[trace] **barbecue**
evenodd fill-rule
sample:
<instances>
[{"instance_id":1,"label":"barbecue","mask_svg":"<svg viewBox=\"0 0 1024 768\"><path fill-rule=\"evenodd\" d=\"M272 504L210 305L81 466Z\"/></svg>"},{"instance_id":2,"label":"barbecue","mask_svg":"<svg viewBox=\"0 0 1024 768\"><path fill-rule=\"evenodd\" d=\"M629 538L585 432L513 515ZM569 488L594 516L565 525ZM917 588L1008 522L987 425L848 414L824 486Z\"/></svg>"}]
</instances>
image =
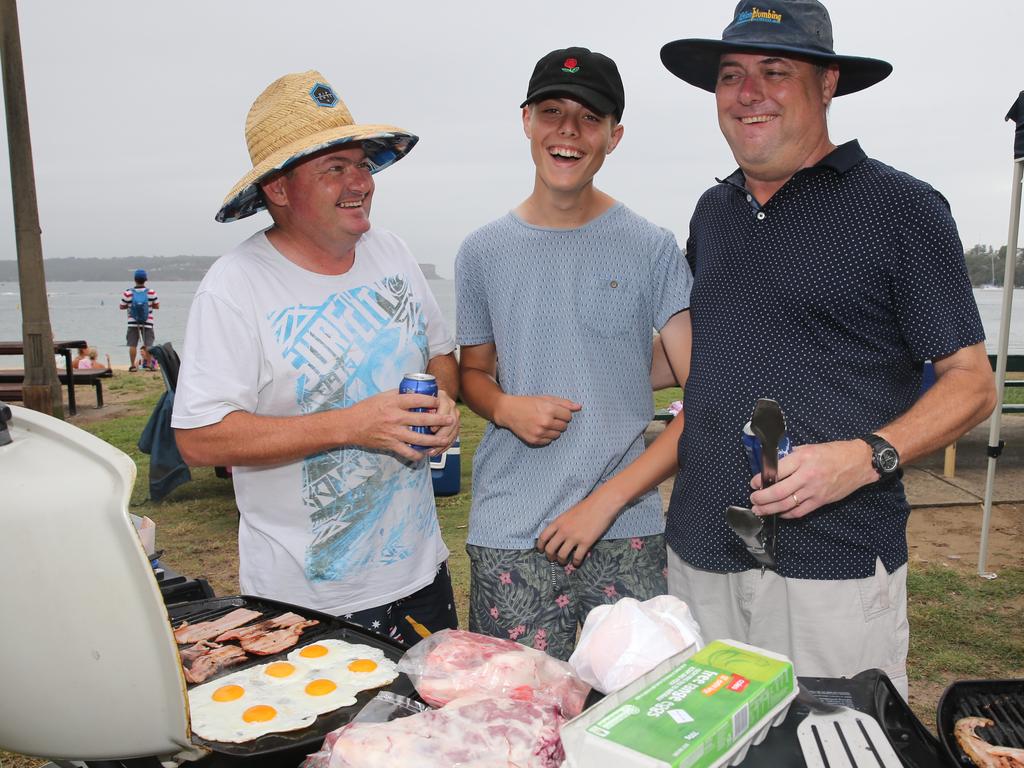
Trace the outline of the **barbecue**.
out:
<instances>
[{"instance_id":1,"label":"barbecue","mask_svg":"<svg viewBox=\"0 0 1024 768\"><path fill-rule=\"evenodd\" d=\"M1024 681L1018 680L1000 681L962 681L954 683L947 688L939 702L937 721L937 730L950 766L978 766L982 768L1024 768Z\"/></svg>"}]
</instances>

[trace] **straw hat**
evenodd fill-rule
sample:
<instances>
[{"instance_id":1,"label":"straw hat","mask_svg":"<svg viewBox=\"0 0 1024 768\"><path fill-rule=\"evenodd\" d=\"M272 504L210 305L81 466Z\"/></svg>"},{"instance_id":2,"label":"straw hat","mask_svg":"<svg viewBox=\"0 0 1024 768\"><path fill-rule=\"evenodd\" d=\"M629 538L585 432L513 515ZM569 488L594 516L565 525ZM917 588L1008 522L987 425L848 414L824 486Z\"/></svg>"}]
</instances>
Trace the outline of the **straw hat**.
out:
<instances>
[{"instance_id":1,"label":"straw hat","mask_svg":"<svg viewBox=\"0 0 1024 768\"><path fill-rule=\"evenodd\" d=\"M324 77L317 71L311 70L303 73L288 74L275 81L254 101L246 119L245 136L253 168L229 192L215 218L220 222L235 221L254 214L266 206L258 184L271 175L288 167L302 158L332 146L359 141L371 165L371 173L376 173L405 156L419 140L417 136L394 126L355 123L349 110Z\"/></svg>"}]
</instances>

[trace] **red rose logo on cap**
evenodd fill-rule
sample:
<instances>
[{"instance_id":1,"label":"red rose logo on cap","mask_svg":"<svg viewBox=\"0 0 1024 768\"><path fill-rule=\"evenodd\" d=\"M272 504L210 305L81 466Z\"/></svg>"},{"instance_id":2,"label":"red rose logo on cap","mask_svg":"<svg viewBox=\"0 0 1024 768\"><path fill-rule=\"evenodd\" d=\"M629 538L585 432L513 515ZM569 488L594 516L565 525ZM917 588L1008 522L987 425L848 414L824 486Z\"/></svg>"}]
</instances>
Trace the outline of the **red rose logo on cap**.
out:
<instances>
[{"instance_id":1,"label":"red rose logo on cap","mask_svg":"<svg viewBox=\"0 0 1024 768\"><path fill-rule=\"evenodd\" d=\"M578 61L574 58L567 58L563 64L562 71L571 73L575 73L579 70Z\"/></svg>"}]
</instances>

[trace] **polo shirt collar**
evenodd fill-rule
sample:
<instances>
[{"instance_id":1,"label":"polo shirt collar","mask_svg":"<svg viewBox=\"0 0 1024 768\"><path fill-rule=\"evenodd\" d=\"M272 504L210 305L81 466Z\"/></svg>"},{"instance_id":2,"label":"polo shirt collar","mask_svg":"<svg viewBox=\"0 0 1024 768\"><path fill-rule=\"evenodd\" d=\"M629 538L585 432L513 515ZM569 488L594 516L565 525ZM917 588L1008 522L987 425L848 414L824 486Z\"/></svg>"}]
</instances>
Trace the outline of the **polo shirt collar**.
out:
<instances>
[{"instance_id":1,"label":"polo shirt collar","mask_svg":"<svg viewBox=\"0 0 1024 768\"><path fill-rule=\"evenodd\" d=\"M842 175L868 157L861 148L858 140L854 139L838 146L830 153L813 166L805 170L828 168ZM745 182L745 177L741 169L737 169L723 180L716 177L716 182L730 184L746 193Z\"/></svg>"}]
</instances>

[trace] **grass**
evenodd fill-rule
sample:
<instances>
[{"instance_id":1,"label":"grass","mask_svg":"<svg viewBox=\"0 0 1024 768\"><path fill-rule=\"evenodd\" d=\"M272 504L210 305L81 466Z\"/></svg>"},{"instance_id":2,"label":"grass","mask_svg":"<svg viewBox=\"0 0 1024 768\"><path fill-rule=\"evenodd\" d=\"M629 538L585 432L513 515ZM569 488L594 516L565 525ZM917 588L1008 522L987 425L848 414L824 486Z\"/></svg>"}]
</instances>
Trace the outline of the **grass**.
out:
<instances>
[{"instance_id":1,"label":"grass","mask_svg":"<svg viewBox=\"0 0 1024 768\"><path fill-rule=\"evenodd\" d=\"M933 729L938 697L947 684L956 679L1024 677L1024 634L1021 630L1024 613L1024 567L1002 569L998 580L980 581L974 574L932 565L912 565L908 584L911 639L909 660L913 709L925 724ZM193 470L193 480L174 491L167 500L157 503L148 500L148 458L139 452L135 444L163 388L159 376L117 376L110 382L108 402L119 402L124 415L83 424L84 428L129 454L137 463L139 473L131 503L133 513L150 516L157 524L157 549L165 549L164 563L190 577L206 576L218 595L237 594L237 511L230 482L215 477L211 468ZM436 499L442 533L452 553L450 563L460 616L467 616L468 590L468 562L464 549L471 496L472 459L486 423L462 406L461 493ZM38 760L0 752L0 760L6 768L32 768ZM656 393L655 406L661 409L682 396L677 389ZM1010 393L1024 400L1024 392L1006 390Z\"/></svg>"},{"instance_id":2,"label":"grass","mask_svg":"<svg viewBox=\"0 0 1024 768\"><path fill-rule=\"evenodd\" d=\"M1024 678L1024 633L1021 626L1024 613L1024 568L1000 568L999 578L991 581L937 566L913 569L908 575L908 593L911 628L911 678L913 683L926 682L944 686L955 679L1000 678Z\"/></svg>"}]
</instances>

